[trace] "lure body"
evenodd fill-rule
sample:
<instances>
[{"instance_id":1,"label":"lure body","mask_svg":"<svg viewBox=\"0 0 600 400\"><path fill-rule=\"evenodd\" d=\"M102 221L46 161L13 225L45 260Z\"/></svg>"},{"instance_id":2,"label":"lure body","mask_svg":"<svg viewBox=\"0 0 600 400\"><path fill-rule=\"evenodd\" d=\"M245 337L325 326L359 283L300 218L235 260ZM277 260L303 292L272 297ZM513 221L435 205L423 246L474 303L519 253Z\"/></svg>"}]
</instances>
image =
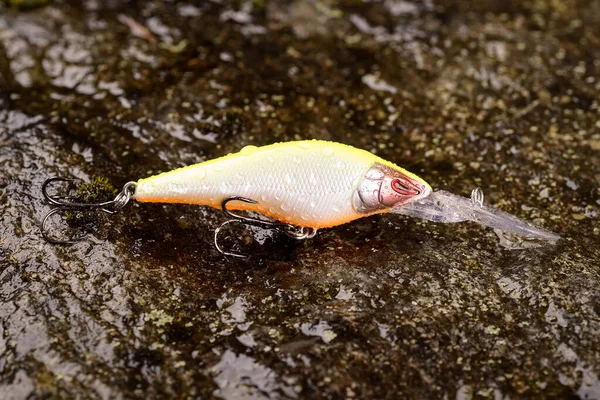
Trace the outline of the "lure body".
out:
<instances>
[{"instance_id":1,"label":"lure body","mask_svg":"<svg viewBox=\"0 0 600 400\"><path fill-rule=\"evenodd\" d=\"M299 226L318 229L340 225L371 214L387 212L394 207L426 197L431 191L430 185L417 176L364 150L333 142L312 140L304 141L279 143L262 147L248 146L237 153L143 179L137 182L134 197L137 201L196 204L220 208L224 200L235 195L255 200L256 204L232 202L228 205L229 209L254 211L279 221Z\"/></svg>"}]
</instances>

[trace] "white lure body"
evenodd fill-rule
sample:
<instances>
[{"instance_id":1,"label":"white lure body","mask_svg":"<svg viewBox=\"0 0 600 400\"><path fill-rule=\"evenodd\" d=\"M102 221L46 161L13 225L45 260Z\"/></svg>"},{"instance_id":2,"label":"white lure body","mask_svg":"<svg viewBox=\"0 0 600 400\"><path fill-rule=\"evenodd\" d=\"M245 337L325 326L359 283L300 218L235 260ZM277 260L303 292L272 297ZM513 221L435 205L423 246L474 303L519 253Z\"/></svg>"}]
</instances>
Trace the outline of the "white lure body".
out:
<instances>
[{"instance_id":1,"label":"white lure body","mask_svg":"<svg viewBox=\"0 0 600 400\"><path fill-rule=\"evenodd\" d=\"M338 143L314 140L282 143L262 147L248 146L237 153L137 181L134 198L141 202L161 202L199 204L220 208L223 201L231 196L239 196L255 200L257 205L236 201L227 204L230 209L255 211L276 220L300 226L323 228L342 224L367 215L356 209L357 191L367 172L377 163L393 168L413 178L419 179L414 175L366 151ZM380 209L372 212L386 212L390 209Z\"/></svg>"}]
</instances>

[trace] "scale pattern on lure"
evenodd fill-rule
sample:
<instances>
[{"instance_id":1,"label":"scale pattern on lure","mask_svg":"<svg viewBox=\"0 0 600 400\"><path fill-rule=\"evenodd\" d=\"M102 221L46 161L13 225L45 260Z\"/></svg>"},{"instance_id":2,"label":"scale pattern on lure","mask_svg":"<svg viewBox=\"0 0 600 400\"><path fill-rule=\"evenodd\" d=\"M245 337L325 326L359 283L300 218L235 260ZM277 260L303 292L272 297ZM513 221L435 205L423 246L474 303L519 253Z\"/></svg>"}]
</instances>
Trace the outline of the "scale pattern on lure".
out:
<instances>
[{"instance_id":1,"label":"scale pattern on lure","mask_svg":"<svg viewBox=\"0 0 600 400\"><path fill-rule=\"evenodd\" d=\"M262 147L248 146L237 153L128 183L114 201L93 205L74 203L48 194L47 187L49 183L66 179L52 178L44 183L43 192L50 203L65 208L95 208L109 213L118 211L132 198L140 202L154 202L195 204L221 208L235 219L227 222L241 221L249 224L281 229L290 236L300 239L313 237L317 229L332 227L373 214L392 212L444 223L470 220L501 231L551 242L558 240L559 236L534 226L506 213L484 206L482 193L476 190L470 199L442 191L434 192L422 178L364 150L333 142L311 140L279 143ZM278 222L270 222L235 213L231 210L253 211ZM43 228L44 236L49 239L44 227L48 218L56 209L44 219ZM215 234L215 245L221 252L216 239L220 227Z\"/></svg>"}]
</instances>

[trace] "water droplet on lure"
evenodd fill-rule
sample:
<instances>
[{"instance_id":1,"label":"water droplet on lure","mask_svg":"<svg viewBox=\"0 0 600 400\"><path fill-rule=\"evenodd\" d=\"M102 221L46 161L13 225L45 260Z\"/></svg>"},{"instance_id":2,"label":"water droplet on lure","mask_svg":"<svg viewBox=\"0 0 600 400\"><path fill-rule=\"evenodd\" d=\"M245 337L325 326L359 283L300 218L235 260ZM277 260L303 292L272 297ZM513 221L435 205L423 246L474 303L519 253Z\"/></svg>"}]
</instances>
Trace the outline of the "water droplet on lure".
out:
<instances>
[{"instance_id":1,"label":"water droplet on lure","mask_svg":"<svg viewBox=\"0 0 600 400\"><path fill-rule=\"evenodd\" d=\"M329 147L324 147L321 152L322 152L322 155L327 157L333 155L334 151L333 148Z\"/></svg>"},{"instance_id":2,"label":"water droplet on lure","mask_svg":"<svg viewBox=\"0 0 600 400\"><path fill-rule=\"evenodd\" d=\"M344 162L340 161L338 161L334 166L335 168L339 170L343 170L346 166Z\"/></svg>"},{"instance_id":3,"label":"water droplet on lure","mask_svg":"<svg viewBox=\"0 0 600 400\"><path fill-rule=\"evenodd\" d=\"M240 150L240 154L248 156L253 154L256 152L257 148L257 147L253 145L250 145L246 146Z\"/></svg>"}]
</instances>

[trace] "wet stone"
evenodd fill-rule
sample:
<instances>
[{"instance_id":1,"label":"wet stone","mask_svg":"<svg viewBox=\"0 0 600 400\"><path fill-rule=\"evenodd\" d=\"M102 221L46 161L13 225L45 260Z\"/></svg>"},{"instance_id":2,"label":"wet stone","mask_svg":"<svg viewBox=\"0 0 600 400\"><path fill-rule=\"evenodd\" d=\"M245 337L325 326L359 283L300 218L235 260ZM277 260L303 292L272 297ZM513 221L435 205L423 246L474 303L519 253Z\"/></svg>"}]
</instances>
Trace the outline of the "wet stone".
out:
<instances>
[{"instance_id":1,"label":"wet stone","mask_svg":"<svg viewBox=\"0 0 600 400\"><path fill-rule=\"evenodd\" d=\"M228 399L457 398L600 398L600 124L600 10L596 1L576 0L510 2L424 1L324 1L84 2L56 1L0 2L0 392L3 398L214 398ZM494 232L469 223L441 225L394 215L377 215L321 232L311 240L298 242L256 229L225 239L252 254L248 259L225 258L214 249L212 232L226 218L221 211L187 205L131 204L118 214L94 222L88 239L67 247L44 242L39 225L50 208L43 200L40 184L51 176L68 176L88 182L99 176L118 189L127 182L240 150L244 146L311 138L335 140L368 150L422 176L434 187L466 196L477 186L486 194L486 203L557 232L563 238L554 246L510 250L500 245Z\"/></svg>"}]
</instances>

